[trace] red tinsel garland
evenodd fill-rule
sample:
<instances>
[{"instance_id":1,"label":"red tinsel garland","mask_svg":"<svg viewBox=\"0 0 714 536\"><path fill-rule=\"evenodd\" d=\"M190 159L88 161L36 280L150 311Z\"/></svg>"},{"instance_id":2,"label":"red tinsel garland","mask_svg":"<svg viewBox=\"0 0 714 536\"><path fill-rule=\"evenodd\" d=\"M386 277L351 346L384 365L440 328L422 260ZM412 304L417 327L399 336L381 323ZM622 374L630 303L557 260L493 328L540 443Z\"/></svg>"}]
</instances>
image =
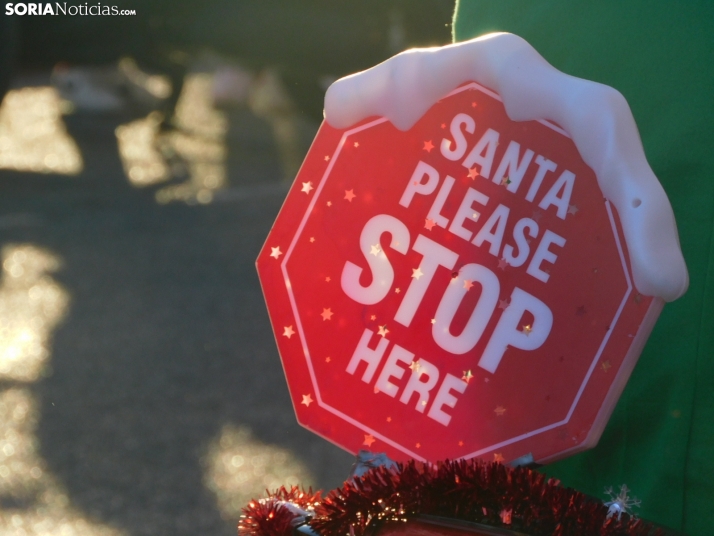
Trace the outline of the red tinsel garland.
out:
<instances>
[{"instance_id":1,"label":"red tinsel garland","mask_svg":"<svg viewBox=\"0 0 714 536\"><path fill-rule=\"evenodd\" d=\"M243 510L243 514L238 525L239 534L258 536L292 536L293 528L293 522L298 515L284 503L290 503L303 510L311 510L321 503L321 495L319 491L313 494L311 489L306 490L294 486L289 490L283 487L271 494L267 499L251 501Z\"/></svg>"},{"instance_id":2,"label":"red tinsel garland","mask_svg":"<svg viewBox=\"0 0 714 536\"><path fill-rule=\"evenodd\" d=\"M308 525L322 536L364 535L386 521L409 520L421 515L440 516L516 530L534 536L646 536L663 535L662 531L650 524L626 514L607 518L608 508L601 502L569 488L561 487L557 481L549 480L541 473L524 468L509 468L499 463L474 460L458 460L429 465L412 461L392 469L380 467L345 483L343 487L332 491L323 499L297 488L279 490L267 500L251 502L244 510L244 515L239 525L239 532L246 536L290 536L295 515L278 501L293 502L302 509L314 508L315 514Z\"/></svg>"}]
</instances>

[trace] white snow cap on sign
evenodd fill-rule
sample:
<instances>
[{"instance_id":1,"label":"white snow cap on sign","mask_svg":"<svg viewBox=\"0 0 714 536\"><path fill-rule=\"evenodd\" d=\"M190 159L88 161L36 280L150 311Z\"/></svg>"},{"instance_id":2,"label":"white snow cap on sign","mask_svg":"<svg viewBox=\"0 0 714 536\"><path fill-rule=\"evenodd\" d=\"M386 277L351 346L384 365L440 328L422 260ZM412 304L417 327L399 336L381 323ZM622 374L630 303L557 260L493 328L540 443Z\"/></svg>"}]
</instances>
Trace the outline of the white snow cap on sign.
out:
<instances>
[{"instance_id":1,"label":"white snow cap on sign","mask_svg":"<svg viewBox=\"0 0 714 536\"><path fill-rule=\"evenodd\" d=\"M325 120L335 128L346 128L370 116L385 116L400 130L407 130L435 103L461 84L474 81L495 91L501 96L508 116L515 121L543 119L555 122L569 133L584 160L594 171L604 196L615 205L622 224L630 256L635 286L640 293L673 301L685 293L689 282L687 269L681 252L674 215L667 196L646 160L636 124L625 98L611 87L567 75L550 66L524 39L512 34L496 33L464 42L437 48L407 50L370 69L338 80L328 88L325 98Z\"/></svg>"}]
</instances>

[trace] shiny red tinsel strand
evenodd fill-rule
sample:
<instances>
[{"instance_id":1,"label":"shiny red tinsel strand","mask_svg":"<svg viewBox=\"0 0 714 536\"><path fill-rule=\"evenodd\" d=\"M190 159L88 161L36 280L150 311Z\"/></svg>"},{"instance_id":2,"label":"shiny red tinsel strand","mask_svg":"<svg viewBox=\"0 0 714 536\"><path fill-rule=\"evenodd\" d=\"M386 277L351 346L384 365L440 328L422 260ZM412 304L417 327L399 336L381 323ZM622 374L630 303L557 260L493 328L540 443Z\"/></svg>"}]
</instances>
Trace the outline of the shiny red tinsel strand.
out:
<instances>
[{"instance_id":1,"label":"shiny red tinsel strand","mask_svg":"<svg viewBox=\"0 0 714 536\"><path fill-rule=\"evenodd\" d=\"M293 530L293 522L297 516L283 503L290 503L303 510L312 509L321 501L321 492L313 493L311 489L305 490L294 485L289 490L283 487L272 493L265 499L252 501L244 508L238 526L239 534L249 536L292 536Z\"/></svg>"},{"instance_id":2,"label":"shiny red tinsel strand","mask_svg":"<svg viewBox=\"0 0 714 536\"><path fill-rule=\"evenodd\" d=\"M372 470L363 476L346 482L343 487L332 491L315 506L315 516L308 524L323 536L368 536L384 522L414 519L421 515L440 516L511 529L534 536L652 536L665 534L652 525L629 515L607 518L608 508L601 502L574 490L562 487L555 481L538 472L523 468L509 468L499 463L489 463L476 460L459 460L430 465L412 461L390 470L383 467ZM257 524L255 513L250 513L254 529L240 532L253 536L289 536L283 520L278 531L269 523Z\"/></svg>"}]
</instances>

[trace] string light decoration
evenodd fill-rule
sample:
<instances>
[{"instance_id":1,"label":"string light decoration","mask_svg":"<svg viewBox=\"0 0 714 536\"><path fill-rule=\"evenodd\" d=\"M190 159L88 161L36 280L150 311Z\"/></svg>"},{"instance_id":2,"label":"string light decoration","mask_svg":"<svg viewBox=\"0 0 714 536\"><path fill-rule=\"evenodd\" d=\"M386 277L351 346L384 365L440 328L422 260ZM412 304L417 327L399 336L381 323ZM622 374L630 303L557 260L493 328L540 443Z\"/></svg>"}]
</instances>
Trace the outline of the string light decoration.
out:
<instances>
[{"instance_id":1,"label":"string light decoration","mask_svg":"<svg viewBox=\"0 0 714 536\"><path fill-rule=\"evenodd\" d=\"M282 488L262 501L253 501L246 507L238 528L241 536L291 536L295 527L304 523L321 536L371 536L388 522L417 520L422 516L436 516L501 528L533 536L667 536L664 530L624 512L619 516L608 516L608 507L600 501L572 489L561 486L559 481L547 478L544 474L523 467L509 468L500 463L472 460L446 461L431 465L413 461L391 468L379 467L350 480L321 499L319 495L294 487L289 490ZM285 503L291 503L305 514L288 507Z\"/></svg>"}]
</instances>

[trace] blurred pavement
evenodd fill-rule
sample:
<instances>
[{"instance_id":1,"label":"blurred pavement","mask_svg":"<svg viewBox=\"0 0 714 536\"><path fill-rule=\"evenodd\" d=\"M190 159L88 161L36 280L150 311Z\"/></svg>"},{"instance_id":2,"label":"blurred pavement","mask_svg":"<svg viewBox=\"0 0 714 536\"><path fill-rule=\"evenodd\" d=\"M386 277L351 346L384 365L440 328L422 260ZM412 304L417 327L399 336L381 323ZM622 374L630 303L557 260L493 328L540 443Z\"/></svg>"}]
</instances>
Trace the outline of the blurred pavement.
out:
<instances>
[{"instance_id":1,"label":"blurred pavement","mask_svg":"<svg viewBox=\"0 0 714 536\"><path fill-rule=\"evenodd\" d=\"M13 119L0 120L0 161L11 162L0 170L0 244L2 259L0 286L0 534L123 535L234 535L240 507L267 487L299 482L328 490L341 484L348 473L353 457L297 425L253 264L287 191L271 124L242 107L191 125L168 142L180 158L166 162L156 153L120 157L117 140L132 124L139 135L152 136L152 117L134 113L58 115L40 110L32 133ZM18 157L12 129L40 162L39 167ZM305 150L316 125L301 124L299 146ZM49 150L36 144L49 135L58 136ZM148 161L147 168L133 168L131 158ZM60 102L48 87L47 102ZM163 166L170 167L174 178L167 179ZM212 121L220 126L211 134Z\"/></svg>"}]
</instances>

